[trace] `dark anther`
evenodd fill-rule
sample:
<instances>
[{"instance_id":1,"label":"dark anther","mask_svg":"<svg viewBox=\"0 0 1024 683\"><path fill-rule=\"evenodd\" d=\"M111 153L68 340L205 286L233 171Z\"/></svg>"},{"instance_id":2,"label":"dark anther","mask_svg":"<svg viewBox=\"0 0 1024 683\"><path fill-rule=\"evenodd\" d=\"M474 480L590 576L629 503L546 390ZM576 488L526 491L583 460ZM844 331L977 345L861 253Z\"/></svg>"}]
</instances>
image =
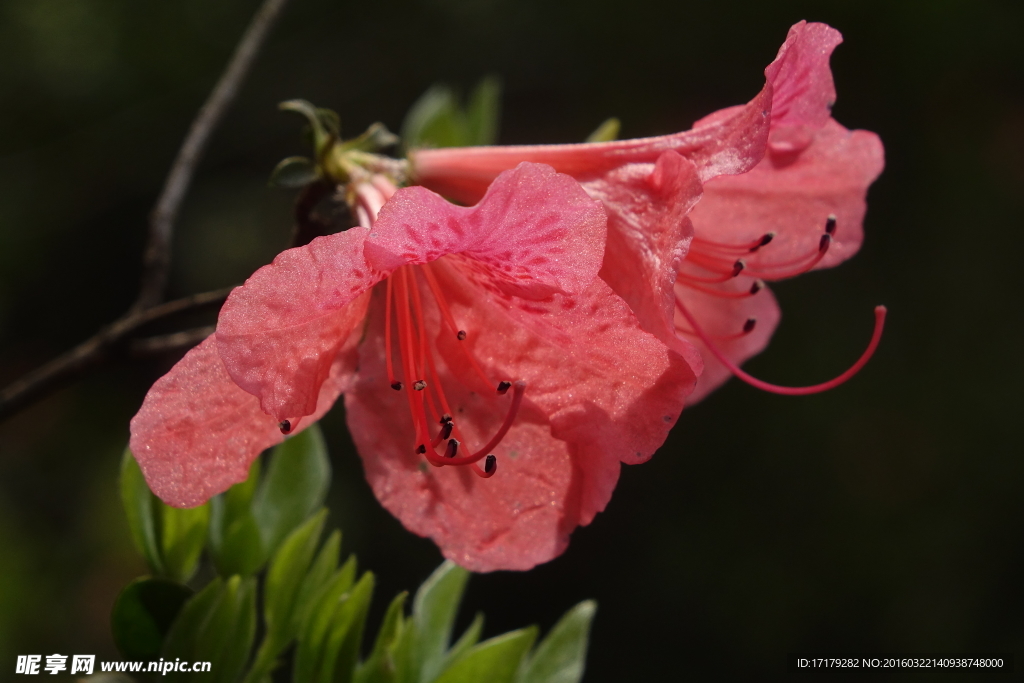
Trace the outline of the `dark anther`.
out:
<instances>
[{"instance_id":1,"label":"dark anther","mask_svg":"<svg viewBox=\"0 0 1024 683\"><path fill-rule=\"evenodd\" d=\"M749 291L750 294L753 295L757 293L764 288L765 284L763 280L757 278L752 285Z\"/></svg>"},{"instance_id":2,"label":"dark anther","mask_svg":"<svg viewBox=\"0 0 1024 683\"><path fill-rule=\"evenodd\" d=\"M440 431L440 439L444 440L449 438L452 432L453 426L453 422L445 422Z\"/></svg>"},{"instance_id":3,"label":"dark anther","mask_svg":"<svg viewBox=\"0 0 1024 683\"><path fill-rule=\"evenodd\" d=\"M467 334L465 330L459 330L457 333L457 339L461 341L461 340L465 340L467 336Z\"/></svg>"},{"instance_id":4,"label":"dark anther","mask_svg":"<svg viewBox=\"0 0 1024 683\"><path fill-rule=\"evenodd\" d=\"M423 444L419 444L421 445L418 445L415 452L418 454L425 454L426 452L426 446Z\"/></svg>"},{"instance_id":5,"label":"dark anther","mask_svg":"<svg viewBox=\"0 0 1024 683\"><path fill-rule=\"evenodd\" d=\"M494 473L496 466L496 456L492 454L486 456L484 467L484 472L489 475Z\"/></svg>"},{"instance_id":6,"label":"dark anther","mask_svg":"<svg viewBox=\"0 0 1024 683\"><path fill-rule=\"evenodd\" d=\"M773 240L776 235L775 231L771 231L762 236L758 244L751 248L749 252L756 252L759 248L768 244Z\"/></svg>"},{"instance_id":7,"label":"dark anther","mask_svg":"<svg viewBox=\"0 0 1024 683\"><path fill-rule=\"evenodd\" d=\"M438 424L444 425L444 424L452 422L453 419L451 415L445 412L441 417Z\"/></svg>"},{"instance_id":8,"label":"dark anther","mask_svg":"<svg viewBox=\"0 0 1024 683\"><path fill-rule=\"evenodd\" d=\"M511 382L505 381L500 381L497 387L497 393L502 395L506 393L512 386Z\"/></svg>"},{"instance_id":9,"label":"dark anther","mask_svg":"<svg viewBox=\"0 0 1024 683\"><path fill-rule=\"evenodd\" d=\"M757 319L752 317L746 320L743 326L743 331L745 334L750 332L755 328Z\"/></svg>"},{"instance_id":10,"label":"dark anther","mask_svg":"<svg viewBox=\"0 0 1024 683\"><path fill-rule=\"evenodd\" d=\"M403 386L402 382L398 381L393 381L390 386L393 390L400 391L403 387Z\"/></svg>"},{"instance_id":11,"label":"dark anther","mask_svg":"<svg viewBox=\"0 0 1024 683\"><path fill-rule=\"evenodd\" d=\"M832 240L831 234L826 233L822 235L819 244L819 251L823 252L827 250Z\"/></svg>"},{"instance_id":12,"label":"dark anther","mask_svg":"<svg viewBox=\"0 0 1024 683\"><path fill-rule=\"evenodd\" d=\"M288 435L292 430L292 426L289 420L285 419L279 423L279 428L282 434Z\"/></svg>"},{"instance_id":13,"label":"dark anther","mask_svg":"<svg viewBox=\"0 0 1024 683\"><path fill-rule=\"evenodd\" d=\"M827 234L831 235L835 232L837 224L837 217L833 214L827 217L825 226L825 230Z\"/></svg>"},{"instance_id":14,"label":"dark anther","mask_svg":"<svg viewBox=\"0 0 1024 683\"><path fill-rule=\"evenodd\" d=\"M418 380L413 384L413 388L417 391L421 391L426 388L427 384L424 380Z\"/></svg>"},{"instance_id":15,"label":"dark anther","mask_svg":"<svg viewBox=\"0 0 1024 683\"><path fill-rule=\"evenodd\" d=\"M455 458L457 454L460 443L457 439L450 439L448 443L446 450L445 457L450 458Z\"/></svg>"},{"instance_id":16,"label":"dark anther","mask_svg":"<svg viewBox=\"0 0 1024 683\"><path fill-rule=\"evenodd\" d=\"M733 266L733 270L731 274L732 277L736 277L743 271L745 267L745 263L742 259L738 259Z\"/></svg>"}]
</instances>

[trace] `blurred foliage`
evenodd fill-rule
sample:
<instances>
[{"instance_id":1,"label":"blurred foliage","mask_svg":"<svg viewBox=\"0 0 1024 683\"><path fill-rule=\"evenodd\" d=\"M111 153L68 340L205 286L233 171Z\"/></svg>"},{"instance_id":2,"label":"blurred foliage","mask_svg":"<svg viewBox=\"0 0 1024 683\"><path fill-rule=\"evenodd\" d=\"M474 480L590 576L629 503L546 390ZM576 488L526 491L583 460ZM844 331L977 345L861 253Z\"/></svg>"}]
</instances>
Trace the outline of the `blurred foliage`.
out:
<instances>
[{"instance_id":1,"label":"blurred foliage","mask_svg":"<svg viewBox=\"0 0 1024 683\"><path fill-rule=\"evenodd\" d=\"M715 109L745 102L756 93L789 25L802 18L830 22L847 38L832 57L838 92L835 116L845 125L878 131L887 146L887 169L870 193L864 248L842 267L775 286L786 315L768 350L748 364L750 371L774 382L814 382L833 375L859 354L873 304L890 306L886 337L866 371L836 392L799 399L766 396L733 382L684 414L665 447L645 466L625 468L609 509L575 534L568 554L531 572L476 576L465 599L487 611L496 634L532 621L554 625L562 606L596 595L603 609L593 634L588 681L656 680L677 677L681 657L695 678L721 677L724 666L757 681L778 675L786 652L813 649L916 651L1024 650L1023 462L1017 445L1024 376L1014 243L1024 210L1024 42L1024 5L1006 0L796 0L683 3L663 1L399 0L365 3L294 0L200 167L176 236L172 297L240 282L289 243L290 196L265 188L269 172L298 145L293 124L278 113L276 103L301 96L339 112L345 131L361 131L377 120L397 131L416 98L438 80L468 88L489 72L503 77L502 144L580 141L610 114L622 120L621 138L675 132ZM0 9L0 381L10 380L80 341L124 310L135 295L146 218L181 139L257 4L254 0L139 2L131 0L4 0ZM78 652L118 658L108 627L110 608L122 587L146 570L133 549L115 485L128 422L150 384L177 359L167 358L108 367L0 426L0 661L25 652ZM349 547L376 572L376 590L390 596L423 580L441 560L431 542L411 536L373 500L338 407L322 423L337 475L326 502ZM369 629L376 634L386 606L370 605Z\"/></svg>"},{"instance_id":2,"label":"blurred foliage","mask_svg":"<svg viewBox=\"0 0 1024 683\"><path fill-rule=\"evenodd\" d=\"M132 456L126 451L121 472L122 500L135 543L156 576L138 578L123 589L115 603L111 620L114 639L125 661L212 662L210 672L163 671L136 676L142 680L264 683L290 659L294 683L578 683L583 677L590 624L596 608L587 600L568 612L534 650L537 627L517 630L480 642L483 618L480 614L452 645L453 628L469 573L448 560L438 567L416 593L410 617L404 614L405 592L392 600L367 658L360 657L376 577L368 571L357 577L355 555L339 566L341 532L335 531L319 546L327 511L320 507L330 483L330 466L320 428L315 424L272 450L265 470L256 460L247 479L200 507L185 510L168 507L150 493ZM193 574L193 566L174 561L179 557L198 558L207 537L218 575L196 592L183 583ZM85 680L102 683L103 672ZM253 529L232 534L232 529Z\"/></svg>"}]
</instances>

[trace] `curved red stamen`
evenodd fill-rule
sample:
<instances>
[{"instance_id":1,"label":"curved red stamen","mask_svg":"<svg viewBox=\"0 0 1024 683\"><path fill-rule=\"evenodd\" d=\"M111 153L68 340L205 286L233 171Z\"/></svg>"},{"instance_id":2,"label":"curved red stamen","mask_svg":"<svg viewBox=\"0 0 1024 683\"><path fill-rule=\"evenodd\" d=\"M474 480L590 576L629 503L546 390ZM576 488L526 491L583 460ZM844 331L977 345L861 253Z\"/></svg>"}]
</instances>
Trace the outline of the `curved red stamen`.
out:
<instances>
[{"instance_id":1,"label":"curved red stamen","mask_svg":"<svg viewBox=\"0 0 1024 683\"><path fill-rule=\"evenodd\" d=\"M762 247L767 245L773 240L777 233L771 231L752 241L738 244L719 242L698 237L693 238L692 243L701 247L705 247L724 251L739 252L755 252Z\"/></svg>"},{"instance_id":2,"label":"curved red stamen","mask_svg":"<svg viewBox=\"0 0 1024 683\"><path fill-rule=\"evenodd\" d=\"M822 233L819 241L817 250L812 254L808 253L760 268L756 264L748 268L741 268L746 274L755 277L774 280L787 278L802 274L814 268L826 254L833 240L834 231ZM691 249L685 261L715 273L719 273L723 281L737 275L736 266L739 261L732 263L718 256Z\"/></svg>"},{"instance_id":3,"label":"curved red stamen","mask_svg":"<svg viewBox=\"0 0 1024 683\"><path fill-rule=\"evenodd\" d=\"M425 454L426 458L433 464L456 466L469 465L475 463L486 456L491 454L494 449L503 439L511 427L521 405L526 383L520 380L514 383L512 400L503 423L495 434L487 444L475 452L467 456L445 457L439 456L429 448Z\"/></svg>"},{"instance_id":4,"label":"curved red stamen","mask_svg":"<svg viewBox=\"0 0 1024 683\"><path fill-rule=\"evenodd\" d=\"M730 291L706 287L693 283L677 281L678 285L679 284L703 293L723 298L745 298L753 296L763 289L765 285L763 281L759 279L754 281L749 289L741 291Z\"/></svg>"},{"instance_id":5,"label":"curved red stamen","mask_svg":"<svg viewBox=\"0 0 1024 683\"><path fill-rule=\"evenodd\" d=\"M887 310L885 306L878 306L874 309L875 323L873 334L868 346L860 357L850 368L830 381L805 387L789 387L772 384L758 379L745 372L732 362L719 350L710 337L699 325L694 317L677 298L677 308L693 328L695 332L712 354L738 378L756 388L769 392L784 395L808 395L826 391L844 383L858 373L871 358L877 347L882 335Z\"/></svg>"}]
</instances>

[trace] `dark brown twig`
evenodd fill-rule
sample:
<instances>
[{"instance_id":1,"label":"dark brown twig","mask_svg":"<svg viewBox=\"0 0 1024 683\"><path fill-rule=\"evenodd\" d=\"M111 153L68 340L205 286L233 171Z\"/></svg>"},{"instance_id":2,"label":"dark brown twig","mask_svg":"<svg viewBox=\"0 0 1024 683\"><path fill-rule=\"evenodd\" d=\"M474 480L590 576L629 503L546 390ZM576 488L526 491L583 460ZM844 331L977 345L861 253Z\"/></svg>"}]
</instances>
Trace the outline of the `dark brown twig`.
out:
<instances>
[{"instance_id":1,"label":"dark brown twig","mask_svg":"<svg viewBox=\"0 0 1024 683\"><path fill-rule=\"evenodd\" d=\"M143 257L143 272L137 299L127 313L76 347L14 382L0 392L0 421L111 356L110 352L132 332L145 324L183 310L223 300L231 289L205 293L162 304L171 262L171 243L175 221L197 165L212 133L235 98L265 39L288 0L265 0L248 26L224 72L194 120L170 170L150 218L149 238ZM132 351L150 353L182 347L195 342L197 330L139 341Z\"/></svg>"},{"instance_id":2,"label":"dark brown twig","mask_svg":"<svg viewBox=\"0 0 1024 683\"><path fill-rule=\"evenodd\" d=\"M132 340L130 347L133 356L147 356L187 348L197 344L215 332L216 326L212 325L164 335Z\"/></svg>"},{"instance_id":3,"label":"dark brown twig","mask_svg":"<svg viewBox=\"0 0 1024 683\"><path fill-rule=\"evenodd\" d=\"M266 37L288 0L265 0L251 21L224 72L194 120L170 170L161 193L151 214L149 240L143 258L143 274L139 293L132 310L142 310L155 304L162 299L169 273L171 245L174 223L196 167L213 131L236 96Z\"/></svg>"},{"instance_id":4,"label":"dark brown twig","mask_svg":"<svg viewBox=\"0 0 1024 683\"><path fill-rule=\"evenodd\" d=\"M94 336L46 364L15 381L0 392L0 421L79 375L85 370L107 359L113 349L132 332L146 324L173 314L224 300L233 288L219 290L200 294L169 302L135 313L130 313L98 331Z\"/></svg>"}]
</instances>

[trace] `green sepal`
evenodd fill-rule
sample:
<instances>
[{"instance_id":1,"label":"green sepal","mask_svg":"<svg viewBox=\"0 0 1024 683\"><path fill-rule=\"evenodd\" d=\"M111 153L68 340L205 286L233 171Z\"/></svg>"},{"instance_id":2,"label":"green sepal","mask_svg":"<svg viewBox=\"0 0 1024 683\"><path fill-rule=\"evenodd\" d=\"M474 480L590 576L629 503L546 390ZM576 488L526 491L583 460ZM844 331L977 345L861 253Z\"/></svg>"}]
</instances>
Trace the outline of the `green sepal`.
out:
<instances>
[{"instance_id":1,"label":"green sepal","mask_svg":"<svg viewBox=\"0 0 1024 683\"><path fill-rule=\"evenodd\" d=\"M484 680L488 683L512 683L523 660L537 636L537 627L529 627L498 636L478 644L467 650L435 679L434 683L480 683Z\"/></svg>"},{"instance_id":2,"label":"green sepal","mask_svg":"<svg viewBox=\"0 0 1024 683\"><path fill-rule=\"evenodd\" d=\"M305 157L299 156L293 156L284 159L274 168L268 181L271 186L289 189L299 189L316 181L321 177L317 167L313 161Z\"/></svg>"},{"instance_id":3,"label":"green sepal","mask_svg":"<svg viewBox=\"0 0 1024 683\"><path fill-rule=\"evenodd\" d=\"M121 591L114 604L111 616L112 633L115 643L126 660L154 660L158 658L165 638L172 624L186 602L194 593L193 589L169 579L154 577L142 577L133 581Z\"/></svg>"},{"instance_id":4,"label":"green sepal","mask_svg":"<svg viewBox=\"0 0 1024 683\"><path fill-rule=\"evenodd\" d=\"M439 672L446 655L456 614L470 573L450 560L445 560L419 588L413 602L413 619L416 628L415 647L412 654L414 669L420 670L420 681L432 681Z\"/></svg>"},{"instance_id":5,"label":"green sepal","mask_svg":"<svg viewBox=\"0 0 1024 683\"><path fill-rule=\"evenodd\" d=\"M619 135L621 123L617 117L612 117L607 119L603 122L586 138L585 142L591 143L598 142L607 142L615 140Z\"/></svg>"},{"instance_id":6,"label":"green sepal","mask_svg":"<svg viewBox=\"0 0 1024 683\"><path fill-rule=\"evenodd\" d=\"M526 661L517 678L517 683L579 683L584 673L590 627L596 611L596 602L588 600L578 604L567 612L551 630Z\"/></svg>"},{"instance_id":7,"label":"green sepal","mask_svg":"<svg viewBox=\"0 0 1024 683\"><path fill-rule=\"evenodd\" d=\"M130 449L126 448L123 454L120 471L120 493L133 543L145 559L153 574L164 575L164 566L159 547L155 509L155 498L146 483L140 468Z\"/></svg>"},{"instance_id":8,"label":"green sepal","mask_svg":"<svg viewBox=\"0 0 1024 683\"><path fill-rule=\"evenodd\" d=\"M313 136L313 144L318 157L324 152L327 145L338 137L340 130L340 122L336 113L328 109L319 108L304 99L297 99L281 102L278 106L280 110L298 113L307 119Z\"/></svg>"},{"instance_id":9,"label":"green sepal","mask_svg":"<svg viewBox=\"0 0 1024 683\"><path fill-rule=\"evenodd\" d=\"M253 499L253 514L260 531L265 556L272 554L288 534L320 508L326 496L330 481L331 471L325 443L318 424L314 424L273 449L267 472Z\"/></svg>"}]
</instances>

